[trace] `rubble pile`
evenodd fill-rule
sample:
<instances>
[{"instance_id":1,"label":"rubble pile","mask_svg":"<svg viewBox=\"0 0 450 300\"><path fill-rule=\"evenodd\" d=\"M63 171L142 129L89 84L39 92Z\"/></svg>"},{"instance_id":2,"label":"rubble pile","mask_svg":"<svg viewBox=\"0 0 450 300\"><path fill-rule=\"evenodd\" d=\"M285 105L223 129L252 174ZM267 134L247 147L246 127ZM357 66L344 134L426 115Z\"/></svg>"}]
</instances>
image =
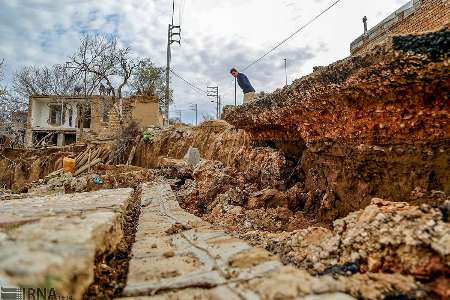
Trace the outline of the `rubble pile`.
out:
<instances>
[{"instance_id":1,"label":"rubble pile","mask_svg":"<svg viewBox=\"0 0 450 300\"><path fill-rule=\"evenodd\" d=\"M224 119L237 128L246 130L255 142L281 151L298 163L304 178L305 189L309 194L313 211L326 223L369 205L371 197L379 197L394 201L409 200L416 189L429 194L438 191L450 194L449 165L450 142L449 101L450 77L448 71L448 42L450 38L450 29L436 34L429 34L418 37L420 42L411 43L411 37L396 38L397 51L380 48L366 55L350 57L329 66L316 68L312 74L297 80L291 85L243 106L225 108ZM414 203L432 203L429 196L422 199L415 197Z\"/></svg>"},{"instance_id":2,"label":"rubble pile","mask_svg":"<svg viewBox=\"0 0 450 300\"><path fill-rule=\"evenodd\" d=\"M101 164L97 164L89 173L75 176L71 173L65 172L61 169L51 173L43 178L33 182L27 186L27 193L17 194L4 193L0 198L0 200L15 199L32 196L39 196L57 194L66 194L95 191L107 189L130 188L135 188L143 182L152 181L157 181L159 177L158 170L146 169L133 166L117 165L117 166Z\"/></svg>"},{"instance_id":3,"label":"rubble pile","mask_svg":"<svg viewBox=\"0 0 450 300\"><path fill-rule=\"evenodd\" d=\"M346 217L335 221L332 230L321 227L312 227L302 230L275 234L253 231L243 235L253 243L264 247L274 253L281 255L283 262L293 264L314 274L330 274L347 275L357 273L401 274L413 277L420 282L427 285L431 292L445 299L450 296L449 282L450 268L450 226L448 216L450 205L450 198L444 205L434 208L428 205L412 206L404 202L390 202L374 198L371 205L362 210L352 213Z\"/></svg>"}]
</instances>

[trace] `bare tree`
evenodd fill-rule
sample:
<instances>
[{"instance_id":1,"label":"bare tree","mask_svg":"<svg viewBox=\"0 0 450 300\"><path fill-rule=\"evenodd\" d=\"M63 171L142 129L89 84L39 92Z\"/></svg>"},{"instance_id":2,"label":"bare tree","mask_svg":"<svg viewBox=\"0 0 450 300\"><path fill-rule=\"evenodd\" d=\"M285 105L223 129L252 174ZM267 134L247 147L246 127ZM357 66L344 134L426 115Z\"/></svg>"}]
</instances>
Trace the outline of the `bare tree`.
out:
<instances>
[{"instance_id":1,"label":"bare tree","mask_svg":"<svg viewBox=\"0 0 450 300\"><path fill-rule=\"evenodd\" d=\"M28 66L23 68L14 74L13 81L13 90L19 95L25 98L35 95L53 95L60 96L73 95L75 89L80 83L80 75L65 68L59 65L55 65L50 67L42 67Z\"/></svg>"},{"instance_id":2,"label":"bare tree","mask_svg":"<svg viewBox=\"0 0 450 300\"><path fill-rule=\"evenodd\" d=\"M17 128L14 123L13 116L15 112L24 113L27 109L27 102L23 101L21 98L14 95L4 86L0 85L0 135L4 137L8 137L11 142L12 142L11 146L21 145L23 141L23 134L25 133L20 131L21 128ZM4 60L0 60L0 83L3 79Z\"/></svg>"},{"instance_id":3,"label":"bare tree","mask_svg":"<svg viewBox=\"0 0 450 300\"><path fill-rule=\"evenodd\" d=\"M116 38L105 35L92 35L86 34L82 39L80 47L76 53L71 57L69 62L70 66L75 68L81 72L85 71L93 75L99 83L104 81L112 97L116 100L122 98L124 89L139 63L136 59L132 58L130 49L120 47Z\"/></svg>"}]
</instances>

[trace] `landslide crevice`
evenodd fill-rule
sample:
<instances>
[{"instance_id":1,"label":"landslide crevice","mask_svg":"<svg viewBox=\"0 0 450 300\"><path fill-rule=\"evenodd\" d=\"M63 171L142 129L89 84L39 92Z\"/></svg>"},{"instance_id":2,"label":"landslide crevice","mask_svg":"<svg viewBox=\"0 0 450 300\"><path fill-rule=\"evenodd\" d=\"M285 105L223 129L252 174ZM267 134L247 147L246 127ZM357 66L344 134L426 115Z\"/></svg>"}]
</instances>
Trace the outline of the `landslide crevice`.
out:
<instances>
[{"instance_id":1,"label":"landslide crevice","mask_svg":"<svg viewBox=\"0 0 450 300\"><path fill-rule=\"evenodd\" d=\"M131 255L132 246L134 243L141 209L140 202L140 197L142 190L141 184L135 189L126 206L122 222L123 237L118 245L115 249L109 249L105 252L97 253L95 259L94 280L83 296L83 299L111 299L120 297L126 284L127 277Z\"/></svg>"}]
</instances>

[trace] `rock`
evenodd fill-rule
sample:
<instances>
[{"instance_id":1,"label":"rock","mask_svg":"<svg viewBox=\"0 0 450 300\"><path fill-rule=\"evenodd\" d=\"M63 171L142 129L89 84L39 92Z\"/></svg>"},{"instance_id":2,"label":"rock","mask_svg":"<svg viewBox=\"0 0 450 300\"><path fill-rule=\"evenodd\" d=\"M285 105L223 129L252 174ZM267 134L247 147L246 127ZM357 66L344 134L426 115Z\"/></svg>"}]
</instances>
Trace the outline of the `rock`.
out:
<instances>
[{"instance_id":1,"label":"rock","mask_svg":"<svg viewBox=\"0 0 450 300\"><path fill-rule=\"evenodd\" d=\"M440 209L424 205L420 207L408 205L407 203L390 202L377 198L372 200L372 204L362 210L350 214L346 217L335 221L333 232L323 228L310 228L282 234L276 234L275 238L268 236L265 242L266 248L282 255L283 261L290 262L315 274L339 274L348 276L348 271L352 274L359 271L375 273L397 273L420 279L429 278L431 288L446 277L449 271L447 264L450 253L450 224L443 221ZM382 280L388 278L380 275Z\"/></svg>"},{"instance_id":2,"label":"rock","mask_svg":"<svg viewBox=\"0 0 450 300\"><path fill-rule=\"evenodd\" d=\"M265 208L288 207L288 200L287 196L283 193L275 189L267 189L260 191L251 195L248 201L248 206L250 209L261 208Z\"/></svg>"},{"instance_id":3,"label":"rock","mask_svg":"<svg viewBox=\"0 0 450 300\"><path fill-rule=\"evenodd\" d=\"M188 165L194 167L198 165L200 161L200 153L198 149L197 148L189 147L189 148L185 156L184 155L184 159Z\"/></svg>"},{"instance_id":4,"label":"rock","mask_svg":"<svg viewBox=\"0 0 450 300\"><path fill-rule=\"evenodd\" d=\"M174 257L175 256L175 252L173 250L169 250L169 251L164 252L163 255L166 259L167 258Z\"/></svg>"},{"instance_id":5,"label":"rock","mask_svg":"<svg viewBox=\"0 0 450 300\"><path fill-rule=\"evenodd\" d=\"M81 192L85 191L88 185L88 179L84 176L82 177L75 177L70 183L70 188L76 192Z\"/></svg>"}]
</instances>

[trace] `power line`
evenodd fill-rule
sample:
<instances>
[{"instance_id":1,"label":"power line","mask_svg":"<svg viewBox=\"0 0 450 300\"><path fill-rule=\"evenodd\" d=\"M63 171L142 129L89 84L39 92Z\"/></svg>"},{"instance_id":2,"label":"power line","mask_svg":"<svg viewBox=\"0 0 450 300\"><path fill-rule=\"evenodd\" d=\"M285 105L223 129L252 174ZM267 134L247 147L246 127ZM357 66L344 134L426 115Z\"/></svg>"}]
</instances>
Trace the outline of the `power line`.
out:
<instances>
[{"instance_id":1,"label":"power line","mask_svg":"<svg viewBox=\"0 0 450 300\"><path fill-rule=\"evenodd\" d=\"M184 78L180 75L176 73L173 69L170 69L170 72L177 77L187 84L190 87L194 90L195 90L200 93L206 95L207 93L208 92L204 90L195 85Z\"/></svg>"},{"instance_id":2,"label":"power line","mask_svg":"<svg viewBox=\"0 0 450 300\"><path fill-rule=\"evenodd\" d=\"M307 27L316 20L340 2L343 0L337 0L319 14L313 18L289 36L280 42L263 55L253 62L246 66L243 70L244 71L256 64L263 59L268 55L277 49L301 31Z\"/></svg>"}]
</instances>

